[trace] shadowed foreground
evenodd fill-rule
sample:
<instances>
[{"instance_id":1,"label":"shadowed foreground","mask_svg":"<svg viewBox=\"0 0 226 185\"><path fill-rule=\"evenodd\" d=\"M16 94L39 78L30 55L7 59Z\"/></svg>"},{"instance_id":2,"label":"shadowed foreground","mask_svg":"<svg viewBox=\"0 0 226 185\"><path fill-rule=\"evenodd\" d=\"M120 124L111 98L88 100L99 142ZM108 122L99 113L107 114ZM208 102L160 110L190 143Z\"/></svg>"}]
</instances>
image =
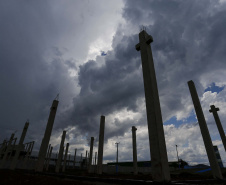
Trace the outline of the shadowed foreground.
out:
<instances>
[{"instance_id":1,"label":"shadowed foreground","mask_svg":"<svg viewBox=\"0 0 226 185\"><path fill-rule=\"evenodd\" d=\"M80 171L82 170L76 171L69 171L63 174L62 173L58 174L52 173L36 173L31 171L19 170L13 171L9 170L5 170L1 169L0 172L1 185L31 185L29 184L36 185L52 185L50 184L59 185L102 185L131 184L153 184L151 175L147 175L139 174L135 176L131 174L119 174L109 175L105 174L101 175L89 174L85 171ZM202 174L198 174L194 173L194 170L178 170L171 174L172 181L171 184L203 184L207 185L210 184L226 185L226 181L220 181L212 179L211 172L207 172ZM226 173L225 169L222 169L224 180L226 177Z\"/></svg>"}]
</instances>

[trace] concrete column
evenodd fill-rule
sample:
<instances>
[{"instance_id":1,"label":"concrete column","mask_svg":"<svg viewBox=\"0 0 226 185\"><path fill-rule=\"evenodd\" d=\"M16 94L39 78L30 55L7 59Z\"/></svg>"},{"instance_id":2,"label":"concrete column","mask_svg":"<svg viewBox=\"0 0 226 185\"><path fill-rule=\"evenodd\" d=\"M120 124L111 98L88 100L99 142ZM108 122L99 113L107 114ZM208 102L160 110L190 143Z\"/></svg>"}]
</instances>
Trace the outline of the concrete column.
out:
<instances>
[{"instance_id":1,"label":"concrete column","mask_svg":"<svg viewBox=\"0 0 226 185\"><path fill-rule=\"evenodd\" d=\"M14 140L13 146L15 146L17 139L16 137Z\"/></svg>"},{"instance_id":2,"label":"concrete column","mask_svg":"<svg viewBox=\"0 0 226 185\"><path fill-rule=\"evenodd\" d=\"M61 142L59 151L58 156L58 157L55 170L56 173L60 173L59 172L61 166L61 163L63 155L64 147L64 143L66 135L66 131L63 131Z\"/></svg>"},{"instance_id":3,"label":"concrete column","mask_svg":"<svg viewBox=\"0 0 226 185\"><path fill-rule=\"evenodd\" d=\"M86 149L86 154L85 161L85 165L87 168L87 151Z\"/></svg>"},{"instance_id":4,"label":"concrete column","mask_svg":"<svg viewBox=\"0 0 226 185\"><path fill-rule=\"evenodd\" d=\"M68 167L70 167L70 160L71 154L69 154Z\"/></svg>"},{"instance_id":5,"label":"concrete column","mask_svg":"<svg viewBox=\"0 0 226 185\"><path fill-rule=\"evenodd\" d=\"M95 152L95 165L97 165L96 161L97 157L97 152Z\"/></svg>"},{"instance_id":6,"label":"concrete column","mask_svg":"<svg viewBox=\"0 0 226 185\"><path fill-rule=\"evenodd\" d=\"M13 170L16 168L17 163L20 152L22 149L24 140L28 129L29 123L28 121L26 122L21 135L18 146L16 150L15 154L10 166L10 169Z\"/></svg>"},{"instance_id":7,"label":"concrete column","mask_svg":"<svg viewBox=\"0 0 226 185\"><path fill-rule=\"evenodd\" d=\"M10 161L14 148L15 150L15 146L17 139L18 138L14 138L14 143L13 141L12 149L10 153L9 159Z\"/></svg>"},{"instance_id":8,"label":"concrete column","mask_svg":"<svg viewBox=\"0 0 226 185\"><path fill-rule=\"evenodd\" d=\"M75 169L76 159L76 155L77 149L75 149L74 160L74 167Z\"/></svg>"},{"instance_id":9,"label":"concrete column","mask_svg":"<svg viewBox=\"0 0 226 185\"><path fill-rule=\"evenodd\" d=\"M219 108L217 108L213 105L210 106L211 109L209 111L211 114L212 112L217 126L218 128L218 130L220 134L222 141L225 151L226 151L226 138L223 127L222 126L220 119L218 115L217 111L219 111Z\"/></svg>"},{"instance_id":10,"label":"concrete column","mask_svg":"<svg viewBox=\"0 0 226 185\"><path fill-rule=\"evenodd\" d=\"M194 82L191 80L192 81L188 81L188 84L192 99L196 113L198 121L203 139L205 147L209 161L210 165L212 170L211 169L214 178L222 179L223 178L222 175L219 165L218 165L216 157L211 139L206 122L202 109L198 96L195 86Z\"/></svg>"},{"instance_id":11,"label":"concrete column","mask_svg":"<svg viewBox=\"0 0 226 185\"><path fill-rule=\"evenodd\" d=\"M8 153L10 150L12 142L14 137L14 132L11 136L8 144L5 152L4 153L3 159L2 160L0 164L0 168L4 168L4 165L6 161L8 154Z\"/></svg>"},{"instance_id":12,"label":"concrete column","mask_svg":"<svg viewBox=\"0 0 226 185\"><path fill-rule=\"evenodd\" d=\"M102 174L102 170L103 154L104 140L104 136L105 120L105 116L101 116L100 121L99 139L98 150L98 157L97 170L97 174Z\"/></svg>"},{"instance_id":13,"label":"concrete column","mask_svg":"<svg viewBox=\"0 0 226 185\"><path fill-rule=\"evenodd\" d=\"M24 168L25 170L27 166L27 162L29 155L30 151L32 147L32 143L28 143L30 144L27 146L29 146L26 154L24 160L23 164Z\"/></svg>"},{"instance_id":14,"label":"concrete column","mask_svg":"<svg viewBox=\"0 0 226 185\"><path fill-rule=\"evenodd\" d=\"M55 165L56 167L58 157L58 153L56 153L56 156Z\"/></svg>"},{"instance_id":15,"label":"concrete column","mask_svg":"<svg viewBox=\"0 0 226 185\"><path fill-rule=\"evenodd\" d=\"M146 105L147 119L149 136L149 140L151 159L151 164L153 181L160 182L170 182L170 174L167 155L165 139L162 118L160 104L158 92L157 82L156 78L154 65L151 48L150 44L153 40L152 36L148 35L145 30L144 30L139 33L139 41L141 42L136 45L136 51L140 51L141 55L142 63L143 75L145 95Z\"/></svg>"},{"instance_id":16,"label":"concrete column","mask_svg":"<svg viewBox=\"0 0 226 185\"><path fill-rule=\"evenodd\" d=\"M66 146L65 155L64 156L64 160L62 172L65 172L65 170L67 162L67 157L69 145L69 143L67 143Z\"/></svg>"},{"instance_id":17,"label":"concrete column","mask_svg":"<svg viewBox=\"0 0 226 185\"><path fill-rule=\"evenodd\" d=\"M216 146L213 146L217 160L218 163L220 168L224 168L223 163L221 159L220 152L219 154L218 146L214 145Z\"/></svg>"},{"instance_id":18,"label":"concrete column","mask_svg":"<svg viewBox=\"0 0 226 185\"><path fill-rule=\"evenodd\" d=\"M134 126L132 126L132 137L133 151L133 161L134 175L137 175L138 174L137 161L137 153L136 138L136 132L137 128Z\"/></svg>"},{"instance_id":19,"label":"concrete column","mask_svg":"<svg viewBox=\"0 0 226 185\"><path fill-rule=\"evenodd\" d=\"M45 132L41 145L38 156L38 158L35 171L40 172L44 171L43 170L45 159L51 135L54 122L57 109L59 101L55 99L53 102L51 107L49 116Z\"/></svg>"},{"instance_id":20,"label":"concrete column","mask_svg":"<svg viewBox=\"0 0 226 185\"><path fill-rule=\"evenodd\" d=\"M49 144L47 152L46 158L48 158L51 146L51 144Z\"/></svg>"},{"instance_id":21,"label":"concrete column","mask_svg":"<svg viewBox=\"0 0 226 185\"><path fill-rule=\"evenodd\" d=\"M82 169L82 163L83 161L82 156L82 152L81 154L81 159L80 166Z\"/></svg>"},{"instance_id":22,"label":"concrete column","mask_svg":"<svg viewBox=\"0 0 226 185\"><path fill-rule=\"evenodd\" d=\"M32 153L35 141L33 141L32 144L29 157L30 158Z\"/></svg>"},{"instance_id":23,"label":"concrete column","mask_svg":"<svg viewBox=\"0 0 226 185\"><path fill-rule=\"evenodd\" d=\"M51 146L51 144L49 144L46 156L45 161L45 169L47 164L47 163L50 150Z\"/></svg>"},{"instance_id":24,"label":"concrete column","mask_svg":"<svg viewBox=\"0 0 226 185\"><path fill-rule=\"evenodd\" d=\"M89 159L88 172L91 173L92 157L93 151L94 137L91 137L90 148L90 154Z\"/></svg>"},{"instance_id":25,"label":"concrete column","mask_svg":"<svg viewBox=\"0 0 226 185\"><path fill-rule=\"evenodd\" d=\"M26 145L25 150L27 152L29 145L29 143L24 144Z\"/></svg>"},{"instance_id":26,"label":"concrete column","mask_svg":"<svg viewBox=\"0 0 226 185\"><path fill-rule=\"evenodd\" d=\"M1 146L0 153L0 155L3 153L5 148L7 144L7 142L8 141L4 140Z\"/></svg>"},{"instance_id":27,"label":"concrete column","mask_svg":"<svg viewBox=\"0 0 226 185\"><path fill-rule=\"evenodd\" d=\"M52 151L53 147L51 147L50 150L48 158L46 167L46 171L48 171L49 165L51 158Z\"/></svg>"}]
</instances>

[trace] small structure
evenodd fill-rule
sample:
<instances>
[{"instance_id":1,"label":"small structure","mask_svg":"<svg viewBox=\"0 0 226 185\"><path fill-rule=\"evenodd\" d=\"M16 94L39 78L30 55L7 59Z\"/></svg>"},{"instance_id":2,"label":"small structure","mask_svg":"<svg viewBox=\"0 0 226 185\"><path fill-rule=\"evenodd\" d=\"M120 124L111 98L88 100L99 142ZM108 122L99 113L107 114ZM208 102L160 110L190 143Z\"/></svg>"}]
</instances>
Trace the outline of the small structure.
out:
<instances>
[{"instance_id":1,"label":"small structure","mask_svg":"<svg viewBox=\"0 0 226 185\"><path fill-rule=\"evenodd\" d=\"M226 138L223 127L222 126L220 119L218 115L217 111L219 111L219 108L217 108L213 105L210 106L211 109L208 111L211 113L213 113L214 118L219 132L221 137L222 142L225 150L226 152Z\"/></svg>"},{"instance_id":2,"label":"small structure","mask_svg":"<svg viewBox=\"0 0 226 185\"><path fill-rule=\"evenodd\" d=\"M46 171L48 171L49 165L51 158L52 151L53 147L51 147L50 150L47 160L46 169Z\"/></svg>"},{"instance_id":3,"label":"small structure","mask_svg":"<svg viewBox=\"0 0 226 185\"><path fill-rule=\"evenodd\" d=\"M223 164L220 154L218 148L218 146L214 145L216 146L213 146L216 156L218 164L219 164L220 168L223 168L224 167Z\"/></svg>"},{"instance_id":4,"label":"small structure","mask_svg":"<svg viewBox=\"0 0 226 185\"><path fill-rule=\"evenodd\" d=\"M3 159L2 160L0 164L0 168L3 168L7 158L9 152L13 152L9 150L12 148L11 145L14 138L14 132L11 136L9 141L5 152L4 153Z\"/></svg>"},{"instance_id":5,"label":"small structure","mask_svg":"<svg viewBox=\"0 0 226 185\"><path fill-rule=\"evenodd\" d=\"M88 163L89 162L88 167L88 171L90 174L91 170L92 161L93 147L94 141L94 137L91 137L90 146L90 152L89 159Z\"/></svg>"},{"instance_id":6,"label":"small structure","mask_svg":"<svg viewBox=\"0 0 226 185\"><path fill-rule=\"evenodd\" d=\"M101 116L100 121L99 139L98 151L98 155L97 170L97 174L102 174L102 170L103 154L104 140L104 136L105 120L105 116Z\"/></svg>"},{"instance_id":7,"label":"small structure","mask_svg":"<svg viewBox=\"0 0 226 185\"><path fill-rule=\"evenodd\" d=\"M69 143L67 143L66 146L65 155L64 156L64 160L62 172L65 172L65 170L67 163L67 155L69 147Z\"/></svg>"},{"instance_id":8,"label":"small structure","mask_svg":"<svg viewBox=\"0 0 226 185\"><path fill-rule=\"evenodd\" d=\"M24 140L28 129L29 124L28 120L25 124L24 129L23 127L23 132L22 132L18 146L15 152L15 154L10 166L10 169L13 170L16 168L18 158L20 154L20 152L22 149ZM31 150L31 147L30 148Z\"/></svg>"},{"instance_id":9,"label":"small structure","mask_svg":"<svg viewBox=\"0 0 226 185\"><path fill-rule=\"evenodd\" d=\"M61 167L61 163L63 155L64 147L64 143L66 135L66 131L63 131L61 142L59 151L58 158L56 164L55 172L58 173L59 173L60 167Z\"/></svg>"},{"instance_id":10,"label":"small structure","mask_svg":"<svg viewBox=\"0 0 226 185\"><path fill-rule=\"evenodd\" d=\"M75 169L76 160L76 156L77 148L75 150L74 159L74 163L73 164L75 165L73 165Z\"/></svg>"},{"instance_id":11,"label":"small structure","mask_svg":"<svg viewBox=\"0 0 226 185\"><path fill-rule=\"evenodd\" d=\"M134 126L132 126L132 138L133 152L133 161L134 175L137 175L138 174L137 161L137 153L136 138L136 132L137 128Z\"/></svg>"}]
</instances>

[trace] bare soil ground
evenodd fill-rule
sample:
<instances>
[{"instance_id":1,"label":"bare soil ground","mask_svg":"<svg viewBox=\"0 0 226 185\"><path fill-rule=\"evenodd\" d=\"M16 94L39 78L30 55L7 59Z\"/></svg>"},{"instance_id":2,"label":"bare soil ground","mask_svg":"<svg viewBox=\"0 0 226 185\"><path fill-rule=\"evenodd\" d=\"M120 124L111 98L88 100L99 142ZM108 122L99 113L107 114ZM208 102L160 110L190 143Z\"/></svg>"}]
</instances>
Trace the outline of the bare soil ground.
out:
<instances>
[{"instance_id":1,"label":"bare soil ground","mask_svg":"<svg viewBox=\"0 0 226 185\"><path fill-rule=\"evenodd\" d=\"M99 175L93 174L89 174L84 170L69 170L65 172L67 173L61 174L55 174L51 171L47 173L43 174L36 173L31 171L17 170L13 171L4 169L0 169L0 185L57 185L87 185L108 184L106 181L100 184L99 178L104 179L109 179L111 182L111 179L130 179L148 181L152 181L151 175L137 174L139 175L127 174L110 174L112 175L106 174ZM183 182L186 184L187 181L203 180L205 181L206 182L201 184L215 184L211 180L212 176L211 171L199 174L195 173L197 170L191 169L193 170L178 170L171 173L171 177L172 181ZM97 178L97 180L88 180L73 178L75 179L67 178L73 176L77 177L92 178ZM222 169L222 174L226 180L226 169ZM117 183L109 182L109 184L127 184L128 183L123 183L115 182ZM222 182L221 181L220 185L226 184L226 183ZM211 181L206 181L205 180L209 179Z\"/></svg>"}]
</instances>

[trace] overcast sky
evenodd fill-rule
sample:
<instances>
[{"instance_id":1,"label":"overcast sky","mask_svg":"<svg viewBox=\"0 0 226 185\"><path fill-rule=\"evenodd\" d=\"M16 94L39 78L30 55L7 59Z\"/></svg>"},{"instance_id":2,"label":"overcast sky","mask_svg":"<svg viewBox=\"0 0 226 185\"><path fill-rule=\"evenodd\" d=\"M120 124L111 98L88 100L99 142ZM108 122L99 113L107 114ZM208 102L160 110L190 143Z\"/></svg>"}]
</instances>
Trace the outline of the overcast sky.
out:
<instances>
[{"instance_id":1,"label":"overcast sky","mask_svg":"<svg viewBox=\"0 0 226 185\"><path fill-rule=\"evenodd\" d=\"M169 161L177 161L175 145L178 145L179 157L191 164L200 163L209 164L189 91L187 81L193 80L196 86L213 143L218 146L223 160L226 166L226 155L213 116L208 112L212 103L221 109L218 113L224 128L226 129L226 69L226 3L222 0L191 0L187 1L171 0L138 0L116 0L112 1L98 0L94 1L86 0L30 1L0 0L0 127L1 131L0 140L9 139L11 133L16 132L16 137L20 137L25 122L29 119L30 125L24 142L35 141L34 151L38 151L43 137L49 113L49 109L55 96L59 93L59 104L50 142L54 148L54 153L58 151L63 129L67 131L66 142L70 143L69 151L73 154L75 148L78 148L77 155L84 154L89 148L88 144L91 136L95 137L94 153L97 151L100 119L101 114L106 116L105 131L104 162L116 161L116 149L115 142L119 142L119 161L132 161L132 139L131 126L137 126L137 135L138 161L150 160L150 156L142 70L140 52L135 51L135 46L139 41L138 35L143 25L153 38L152 49L160 99L168 157Z\"/></svg>"}]
</instances>

